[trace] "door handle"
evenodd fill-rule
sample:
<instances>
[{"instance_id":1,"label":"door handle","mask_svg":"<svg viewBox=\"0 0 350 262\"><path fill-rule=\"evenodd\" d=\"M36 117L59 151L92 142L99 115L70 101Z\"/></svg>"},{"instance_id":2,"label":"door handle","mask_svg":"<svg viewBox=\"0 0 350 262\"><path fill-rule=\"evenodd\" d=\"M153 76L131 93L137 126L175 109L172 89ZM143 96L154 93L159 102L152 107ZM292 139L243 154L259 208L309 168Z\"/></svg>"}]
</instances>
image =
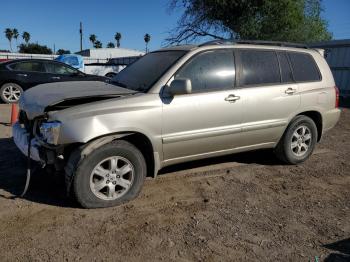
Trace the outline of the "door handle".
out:
<instances>
[{"instance_id":1,"label":"door handle","mask_svg":"<svg viewBox=\"0 0 350 262\"><path fill-rule=\"evenodd\" d=\"M59 77L52 77L52 79L59 80L61 78Z\"/></svg>"},{"instance_id":2,"label":"door handle","mask_svg":"<svg viewBox=\"0 0 350 262\"><path fill-rule=\"evenodd\" d=\"M27 74L24 74L18 73L17 76L26 77L27 77Z\"/></svg>"},{"instance_id":3,"label":"door handle","mask_svg":"<svg viewBox=\"0 0 350 262\"><path fill-rule=\"evenodd\" d=\"M285 93L289 95L291 95L297 92L297 90L292 88L289 88L285 90Z\"/></svg>"},{"instance_id":4,"label":"door handle","mask_svg":"<svg viewBox=\"0 0 350 262\"><path fill-rule=\"evenodd\" d=\"M240 99L240 97L238 96L236 96L232 94L231 94L224 99L224 100L232 103L235 102L235 101Z\"/></svg>"}]
</instances>

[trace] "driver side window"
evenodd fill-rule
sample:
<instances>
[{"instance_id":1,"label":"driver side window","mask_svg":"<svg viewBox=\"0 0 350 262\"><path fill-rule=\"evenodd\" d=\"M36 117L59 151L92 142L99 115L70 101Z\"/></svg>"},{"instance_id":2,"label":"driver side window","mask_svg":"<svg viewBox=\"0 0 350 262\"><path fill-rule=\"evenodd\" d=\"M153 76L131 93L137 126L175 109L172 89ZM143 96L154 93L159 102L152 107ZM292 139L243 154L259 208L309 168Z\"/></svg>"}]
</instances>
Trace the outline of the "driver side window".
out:
<instances>
[{"instance_id":1,"label":"driver side window","mask_svg":"<svg viewBox=\"0 0 350 262\"><path fill-rule=\"evenodd\" d=\"M235 76L235 68L233 50L215 50L213 51L208 51L195 56L178 71L174 78L186 78L191 80L192 88L193 93L214 91L230 89L234 88Z\"/></svg>"}]
</instances>

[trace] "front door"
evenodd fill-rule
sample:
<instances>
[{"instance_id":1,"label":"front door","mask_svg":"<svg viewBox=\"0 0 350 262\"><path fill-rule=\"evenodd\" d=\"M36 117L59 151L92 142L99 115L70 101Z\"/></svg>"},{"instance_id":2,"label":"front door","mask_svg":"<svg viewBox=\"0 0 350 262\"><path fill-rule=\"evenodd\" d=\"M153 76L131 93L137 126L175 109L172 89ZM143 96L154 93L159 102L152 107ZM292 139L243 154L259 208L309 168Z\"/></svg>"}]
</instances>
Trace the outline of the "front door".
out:
<instances>
[{"instance_id":1,"label":"front door","mask_svg":"<svg viewBox=\"0 0 350 262\"><path fill-rule=\"evenodd\" d=\"M234 89L235 77L235 71L233 51L229 49L218 50L201 53L193 57L175 74L174 78L186 78L191 80L192 88L192 93L163 99L162 130L162 135L164 158L165 161L175 162L185 158L196 158L207 154L223 152L233 148L238 144L241 130L240 124L241 124L242 111L241 102L238 91Z\"/></svg>"}]
</instances>

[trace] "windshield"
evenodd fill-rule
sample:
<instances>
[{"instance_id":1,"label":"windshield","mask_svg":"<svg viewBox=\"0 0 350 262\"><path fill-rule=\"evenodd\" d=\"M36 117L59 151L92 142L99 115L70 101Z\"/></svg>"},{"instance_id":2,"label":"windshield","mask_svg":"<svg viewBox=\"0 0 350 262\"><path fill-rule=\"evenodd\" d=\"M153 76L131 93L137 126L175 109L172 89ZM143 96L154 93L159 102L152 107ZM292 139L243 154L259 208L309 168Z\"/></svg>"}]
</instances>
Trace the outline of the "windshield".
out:
<instances>
[{"instance_id":1,"label":"windshield","mask_svg":"<svg viewBox=\"0 0 350 262\"><path fill-rule=\"evenodd\" d=\"M150 53L144 56L128 66L119 73L113 78L111 82L117 85L130 89L137 91L143 92L147 92L158 79L180 58L187 52L185 51L159 51Z\"/></svg>"}]
</instances>

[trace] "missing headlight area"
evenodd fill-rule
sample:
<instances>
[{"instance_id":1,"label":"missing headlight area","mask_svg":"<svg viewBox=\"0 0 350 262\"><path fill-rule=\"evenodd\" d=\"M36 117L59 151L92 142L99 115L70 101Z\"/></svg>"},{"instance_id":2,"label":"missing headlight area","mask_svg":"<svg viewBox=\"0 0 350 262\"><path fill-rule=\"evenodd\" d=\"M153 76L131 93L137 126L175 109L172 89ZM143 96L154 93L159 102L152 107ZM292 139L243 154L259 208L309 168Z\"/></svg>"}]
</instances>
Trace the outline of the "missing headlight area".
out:
<instances>
[{"instance_id":1,"label":"missing headlight area","mask_svg":"<svg viewBox=\"0 0 350 262\"><path fill-rule=\"evenodd\" d=\"M61 123L57 121L53 122L44 122L40 125L39 130L40 130L40 134L42 138L46 143L54 145L57 145L60 129L61 127Z\"/></svg>"}]
</instances>

